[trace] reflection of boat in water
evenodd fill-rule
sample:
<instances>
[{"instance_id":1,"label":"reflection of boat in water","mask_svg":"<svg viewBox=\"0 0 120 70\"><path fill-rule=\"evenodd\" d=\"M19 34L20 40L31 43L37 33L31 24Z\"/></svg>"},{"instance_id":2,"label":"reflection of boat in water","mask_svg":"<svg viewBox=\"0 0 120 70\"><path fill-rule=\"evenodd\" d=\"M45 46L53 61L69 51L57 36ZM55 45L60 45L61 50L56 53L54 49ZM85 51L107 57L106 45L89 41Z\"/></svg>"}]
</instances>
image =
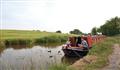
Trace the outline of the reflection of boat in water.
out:
<instances>
[{"instance_id":1,"label":"reflection of boat in water","mask_svg":"<svg viewBox=\"0 0 120 70\"><path fill-rule=\"evenodd\" d=\"M88 51L89 53L89 47L90 49L92 44L91 43L92 38L90 37L70 37L68 38L69 42L70 43L68 43L63 46L62 45L62 49L65 54L65 56L69 56L76 57L74 56L81 57L87 55ZM88 46L86 47L83 46Z\"/></svg>"},{"instance_id":2,"label":"reflection of boat in water","mask_svg":"<svg viewBox=\"0 0 120 70\"><path fill-rule=\"evenodd\" d=\"M65 56L69 56L76 57L74 56L80 57L84 57L82 56L88 55L86 54L90 51L88 50L83 50L79 48L64 48L62 49L65 54Z\"/></svg>"},{"instance_id":3,"label":"reflection of boat in water","mask_svg":"<svg viewBox=\"0 0 120 70\"><path fill-rule=\"evenodd\" d=\"M63 56L61 60L63 64L64 63L70 65L71 65L76 62L76 61L80 59L79 57L71 57Z\"/></svg>"}]
</instances>

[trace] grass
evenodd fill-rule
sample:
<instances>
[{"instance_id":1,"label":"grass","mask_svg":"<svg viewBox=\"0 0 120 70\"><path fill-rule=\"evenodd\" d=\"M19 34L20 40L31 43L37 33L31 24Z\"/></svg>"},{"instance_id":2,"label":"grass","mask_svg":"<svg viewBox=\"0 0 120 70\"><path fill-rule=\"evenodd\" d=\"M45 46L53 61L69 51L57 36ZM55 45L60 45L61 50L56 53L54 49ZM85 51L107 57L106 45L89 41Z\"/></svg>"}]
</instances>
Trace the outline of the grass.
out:
<instances>
[{"instance_id":1,"label":"grass","mask_svg":"<svg viewBox=\"0 0 120 70\"><path fill-rule=\"evenodd\" d=\"M54 65L49 68L49 70L66 70L67 69L67 65L60 64L58 65Z\"/></svg>"},{"instance_id":2,"label":"grass","mask_svg":"<svg viewBox=\"0 0 120 70\"><path fill-rule=\"evenodd\" d=\"M50 32L45 32L35 31L21 30L0 30L0 34L1 32L0 37L1 37L0 40L13 39L33 39L40 38L48 36L57 36L55 35L59 36L57 35L61 36L67 35L69 34L63 34Z\"/></svg>"},{"instance_id":3,"label":"grass","mask_svg":"<svg viewBox=\"0 0 120 70\"><path fill-rule=\"evenodd\" d=\"M117 43L120 44L120 35L112 37L110 37L106 38L103 42L101 42L94 44L94 46L90 51L88 55L94 55L98 57L98 59L96 60L97 61L91 64L88 64L84 66L84 70L96 70L105 66L106 64L107 66L108 58L108 57L112 52L113 51L112 46Z\"/></svg>"},{"instance_id":4,"label":"grass","mask_svg":"<svg viewBox=\"0 0 120 70\"><path fill-rule=\"evenodd\" d=\"M40 43L44 44L45 43L53 43L58 42L56 43L65 42L67 41L67 36L62 36L54 35L52 36L48 36L36 39L35 38L35 43L39 44Z\"/></svg>"},{"instance_id":5,"label":"grass","mask_svg":"<svg viewBox=\"0 0 120 70\"><path fill-rule=\"evenodd\" d=\"M104 41L94 44L92 49L90 51L88 55L88 56L93 55L97 57L97 60L91 64L92 63L84 65L82 68L80 66L76 66L79 68L71 68L69 69L68 66L63 64L64 65L54 65L49 69L51 70L76 70L74 69L83 70L97 70L105 66L106 64L107 66L108 58L108 57L112 52L113 51L112 46L117 43L120 44L120 35L112 37L107 37Z\"/></svg>"},{"instance_id":6,"label":"grass","mask_svg":"<svg viewBox=\"0 0 120 70\"><path fill-rule=\"evenodd\" d=\"M5 45L15 45L20 44L20 45L24 44L22 45L27 44L36 44L51 43L56 43L65 42L67 39L68 34L55 33L51 32L45 32L35 31L21 30L0 30L0 48L4 48Z\"/></svg>"},{"instance_id":7,"label":"grass","mask_svg":"<svg viewBox=\"0 0 120 70\"><path fill-rule=\"evenodd\" d=\"M39 44L54 43L59 43L66 42L67 38L70 34L64 34L60 33L48 32L35 31L21 30L0 30L0 48L4 48L4 46L9 45L20 45L18 44L23 45L29 44L27 45L35 44Z\"/></svg>"},{"instance_id":8,"label":"grass","mask_svg":"<svg viewBox=\"0 0 120 70\"><path fill-rule=\"evenodd\" d=\"M75 70L71 67L67 67L69 66L66 64L55 64L57 65L53 65L47 70Z\"/></svg>"}]
</instances>

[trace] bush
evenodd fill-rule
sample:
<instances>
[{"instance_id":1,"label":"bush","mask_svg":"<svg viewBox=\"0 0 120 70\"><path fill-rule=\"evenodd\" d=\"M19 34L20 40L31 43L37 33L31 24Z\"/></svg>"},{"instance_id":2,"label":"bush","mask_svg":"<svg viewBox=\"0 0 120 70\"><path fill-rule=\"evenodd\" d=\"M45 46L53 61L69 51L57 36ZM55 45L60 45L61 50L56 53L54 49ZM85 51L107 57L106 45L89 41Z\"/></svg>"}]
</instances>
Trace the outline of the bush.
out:
<instances>
[{"instance_id":1,"label":"bush","mask_svg":"<svg viewBox=\"0 0 120 70\"><path fill-rule=\"evenodd\" d=\"M10 40L6 40L4 41L5 45L26 45L31 43L31 40L27 40L19 39L8 39Z\"/></svg>"},{"instance_id":2,"label":"bush","mask_svg":"<svg viewBox=\"0 0 120 70\"><path fill-rule=\"evenodd\" d=\"M35 38L35 43L38 44L53 43L57 43L66 42L67 40L67 36L60 36L52 35L54 36L49 36L36 39Z\"/></svg>"}]
</instances>

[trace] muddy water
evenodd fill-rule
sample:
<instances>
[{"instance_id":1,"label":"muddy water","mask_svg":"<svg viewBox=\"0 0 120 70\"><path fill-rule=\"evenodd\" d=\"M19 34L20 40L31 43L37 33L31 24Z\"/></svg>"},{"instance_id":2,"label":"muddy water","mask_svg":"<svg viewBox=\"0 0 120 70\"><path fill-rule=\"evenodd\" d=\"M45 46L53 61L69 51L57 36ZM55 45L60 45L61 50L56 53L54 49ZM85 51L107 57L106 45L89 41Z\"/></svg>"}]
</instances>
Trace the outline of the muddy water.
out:
<instances>
[{"instance_id":1,"label":"muddy water","mask_svg":"<svg viewBox=\"0 0 120 70\"><path fill-rule=\"evenodd\" d=\"M19 45L19 47L17 46L7 48L3 50L0 54L0 70L48 70L48 68L54 64L64 63L71 64L75 62L75 61L79 59L80 58L73 58L65 57L63 51L61 49L61 45L59 46L51 47L53 46L49 47L47 47L38 45L36 46L31 47L33 48L28 48L24 46L20 46L22 47L21 49Z\"/></svg>"}]
</instances>

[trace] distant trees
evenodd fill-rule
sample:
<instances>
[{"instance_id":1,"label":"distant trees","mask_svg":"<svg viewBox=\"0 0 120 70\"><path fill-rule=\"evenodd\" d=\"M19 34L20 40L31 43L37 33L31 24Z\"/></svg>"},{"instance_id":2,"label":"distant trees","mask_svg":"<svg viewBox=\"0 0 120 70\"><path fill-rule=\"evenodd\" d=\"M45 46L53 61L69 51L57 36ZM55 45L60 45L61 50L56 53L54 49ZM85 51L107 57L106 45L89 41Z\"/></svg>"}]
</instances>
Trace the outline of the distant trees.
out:
<instances>
[{"instance_id":1,"label":"distant trees","mask_svg":"<svg viewBox=\"0 0 120 70\"><path fill-rule=\"evenodd\" d=\"M57 31L55 32L57 33L63 33L59 30Z\"/></svg>"},{"instance_id":2,"label":"distant trees","mask_svg":"<svg viewBox=\"0 0 120 70\"><path fill-rule=\"evenodd\" d=\"M116 17L111 19L107 21L106 22L106 23L100 27L100 29L102 33L102 34L112 36L113 35L120 34L120 18Z\"/></svg>"},{"instance_id":3,"label":"distant trees","mask_svg":"<svg viewBox=\"0 0 120 70\"><path fill-rule=\"evenodd\" d=\"M71 34L78 34L78 35L83 33L78 29L73 29L75 30L68 32Z\"/></svg>"},{"instance_id":4,"label":"distant trees","mask_svg":"<svg viewBox=\"0 0 120 70\"><path fill-rule=\"evenodd\" d=\"M99 28L97 28L97 33L101 33L101 29Z\"/></svg>"},{"instance_id":5,"label":"distant trees","mask_svg":"<svg viewBox=\"0 0 120 70\"><path fill-rule=\"evenodd\" d=\"M92 34L95 35L97 34L97 28L95 27L93 27L91 31Z\"/></svg>"},{"instance_id":6,"label":"distant trees","mask_svg":"<svg viewBox=\"0 0 120 70\"><path fill-rule=\"evenodd\" d=\"M119 17L115 17L111 19L106 21L107 22L103 25L99 27L101 28L98 28L94 27L91 31L92 34L95 35L98 33L102 33L102 34L110 36L118 34L120 34L120 18Z\"/></svg>"}]
</instances>

